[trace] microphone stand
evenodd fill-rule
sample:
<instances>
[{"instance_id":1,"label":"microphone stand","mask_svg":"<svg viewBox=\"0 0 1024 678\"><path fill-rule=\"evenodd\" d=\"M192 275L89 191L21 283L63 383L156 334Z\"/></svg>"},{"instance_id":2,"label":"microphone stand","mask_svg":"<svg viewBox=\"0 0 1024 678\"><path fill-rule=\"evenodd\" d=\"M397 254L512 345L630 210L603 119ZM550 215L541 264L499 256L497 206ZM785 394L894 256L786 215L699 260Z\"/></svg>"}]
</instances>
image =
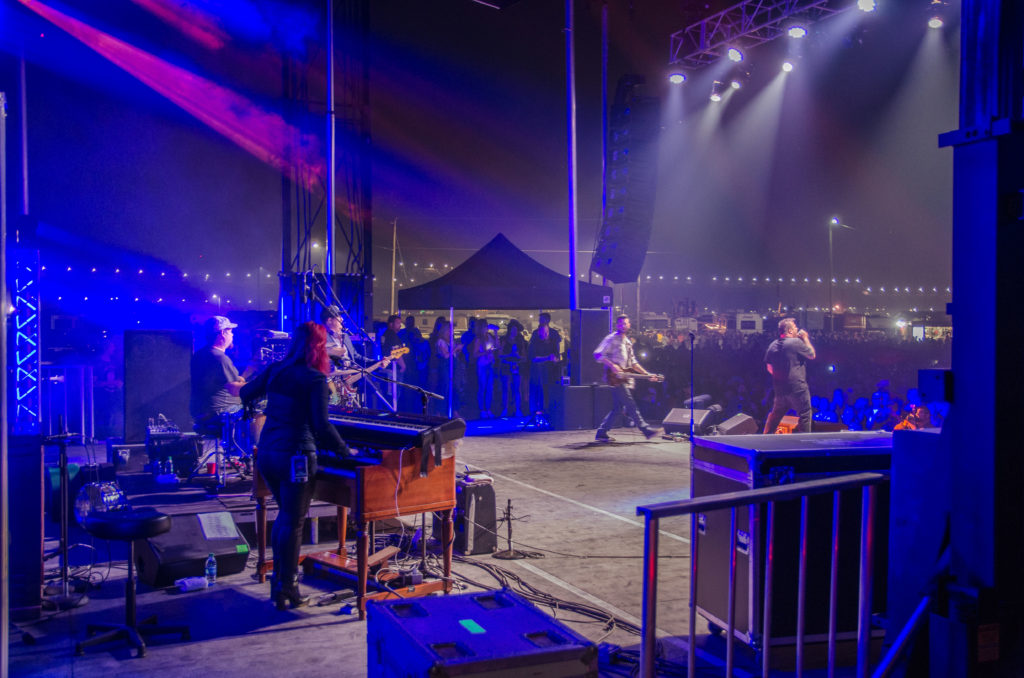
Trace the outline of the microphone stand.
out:
<instances>
[{"instance_id":1,"label":"microphone stand","mask_svg":"<svg viewBox=\"0 0 1024 678\"><path fill-rule=\"evenodd\" d=\"M692 443L694 432L693 416L694 412L694 382L695 378L694 371L695 339L695 335L691 332L689 336L691 346L690 347L691 352L690 357L690 409L689 432L689 438Z\"/></svg>"},{"instance_id":2,"label":"microphone stand","mask_svg":"<svg viewBox=\"0 0 1024 678\"><path fill-rule=\"evenodd\" d=\"M88 598L85 594L71 595L69 587L68 540L69 484L67 445L67 440L79 435L65 431L63 416L59 416L58 425L61 433L44 438L44 445L57 445L59 452L60 497L60 544L58 552L61 558L61 586L59 592L46 598L48 603L58 610L66 610L82 606L88 602Z\"/></svg>"}]
</instances>

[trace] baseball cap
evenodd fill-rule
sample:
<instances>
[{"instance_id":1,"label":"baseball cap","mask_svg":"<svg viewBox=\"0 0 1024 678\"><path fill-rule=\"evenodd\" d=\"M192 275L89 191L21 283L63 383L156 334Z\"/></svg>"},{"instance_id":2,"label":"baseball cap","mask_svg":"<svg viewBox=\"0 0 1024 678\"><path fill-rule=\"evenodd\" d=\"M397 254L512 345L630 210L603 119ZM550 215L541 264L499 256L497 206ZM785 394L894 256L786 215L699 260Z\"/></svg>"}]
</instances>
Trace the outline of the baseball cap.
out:
<instances>
[{"instance_id":1,"label":"baseball cap","mask_svg":"<svg viewBox=\"0 0 1024 678\"><path fill-rule=\"evenodd\" d=\"M330 305L324 307L321 313L321 322L323 322L330 318L341 318L341 313L340 308L336 305Z\"/></svg>"},{"instance_id":2,"label":"baseball cap","mask_svg":"<svg viewBox=\"0 0 1024 678\"><path fill-rule=\"evenodd\" d=\"M226 316L213 316L206 321L205 328L208 335L216 334L226 329L233 328L237 328L238 324L232 323Z\"/></svg>"}]
</instances>

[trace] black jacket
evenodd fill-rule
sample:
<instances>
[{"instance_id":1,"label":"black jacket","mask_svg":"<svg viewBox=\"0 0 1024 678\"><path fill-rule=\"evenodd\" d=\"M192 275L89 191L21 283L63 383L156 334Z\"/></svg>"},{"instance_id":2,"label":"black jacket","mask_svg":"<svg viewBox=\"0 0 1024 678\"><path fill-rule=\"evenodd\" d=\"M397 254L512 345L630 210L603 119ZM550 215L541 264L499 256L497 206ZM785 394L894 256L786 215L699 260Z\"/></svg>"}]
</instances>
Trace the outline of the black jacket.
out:
<instances>
[{"instance_id":1,"label":"black jacket","mask_svg":"<svg viewBox=\"0 0 1024 678\"><path fill-rule=\"evenodd\" d=\"M322 449L344 454L348 451L347 446L328 419L328 403L329 395L326 376L302 363L277 362L269 366L241 389L241 399L248 405L267 396L266 419L258 444L260 450L292 453L299 450L311 450Z\"/></svg>"}]
</instances>

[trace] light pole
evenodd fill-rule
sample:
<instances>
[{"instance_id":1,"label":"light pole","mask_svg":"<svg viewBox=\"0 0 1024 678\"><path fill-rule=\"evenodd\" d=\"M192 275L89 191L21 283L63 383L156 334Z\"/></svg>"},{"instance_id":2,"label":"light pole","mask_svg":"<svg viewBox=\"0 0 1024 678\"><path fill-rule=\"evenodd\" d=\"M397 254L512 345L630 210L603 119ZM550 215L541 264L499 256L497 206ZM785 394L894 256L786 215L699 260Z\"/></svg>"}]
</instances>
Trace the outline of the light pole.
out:
<instances>
[{"instance_id":1,"label":"light pole","mask_svg":"<svg viewBox=\"0 0 1024 678\"><path fill-rule=\"evenodd\" d=\"M828 231L829 267L828 294L829 311L828 312L829 324L828 322L830 332L834 331L834 312L833 297L834 269L833 246L833 228L842 228L850 230L855 230L854 228L842 223L839 217L834 216L829 220Z\"/></svg>"},{"instance_id":2,"label":"light pole","mask_svg":"<svg viewBox=\"0 0 1024 678\"><path fill-rule=\"evenodd\" d=\"M834 332L834 309L832 291L833 291L834 275L833 240L833 228L841 223L837 217L832 217L829 222L828 231L829 267L828 292L828 306L829 304L828 316L829 320L828 325L828 332Z\"/></svg>"}]
</instances>

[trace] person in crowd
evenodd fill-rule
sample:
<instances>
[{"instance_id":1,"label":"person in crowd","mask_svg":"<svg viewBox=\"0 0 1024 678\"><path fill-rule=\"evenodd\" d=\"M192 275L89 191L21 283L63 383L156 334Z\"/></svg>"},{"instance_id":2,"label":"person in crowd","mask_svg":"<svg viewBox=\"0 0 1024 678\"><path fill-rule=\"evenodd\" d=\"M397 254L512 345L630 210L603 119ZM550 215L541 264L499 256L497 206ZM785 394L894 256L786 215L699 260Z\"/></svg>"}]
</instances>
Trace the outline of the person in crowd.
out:
<instances>
[{"instance_id":1,"label":"person in crowd","mask_svg":"<svg viewBox=\"0 0 1024 678\"><path fill-rule=\"evenodd\" d=\"M779 338L772 342L767 351L764 358L767 370L772 376L774 392L774 405L765 422L764 433L775 433L782 418L791 409L797 413L799 421L796 431L810 432L812 415L810 392L806 378L806 361L815 359L816 353L806 330L797 328L796 322L791 318L785 318L779 322Z\"/></svg>"},{"instance_id":2,"label":"person in crowd","mask_svg":"<svg viewBox=\"0 0 1024 678\"><path fill-rule=\"evenodd\" d=\"M550 328L551 314L543 311L539 316L539 327L532 333L528 346L528 357L531 365L530 376L530 402L531 412L535 414L541 413L550 416L552 392L560 377L561 369L560 363L561 337L558 331Z\"/></svg>"},{"instance_id":3,"label":"person in crowd","mask_svg":"<svg viewBox=\"0 0 1024 678\"><path fill-rule=\"evenodd\" d=\"M605 337L594 351L594 359L605 367L608 384L613 387L613 406L600 424L596 432L595 439L600 442L609 442L615 440L608 434L620 414L624 411L629 420L633 421L648 440L660 434L660 430L649 425L638 410L633 394L634 384L634 376L643 375L656 381L660 378L648 372L637 362L632 343L628 336L631 326L629 316L621 315L616 320L616 330Z\"/></svg>"},{"instance_id":4,"label":"person in crowd","mask_svg":"<svg viewBox=\"0 0 1024 678\"><path fill-rule=\"evenodd\" d=\"M451 347L451 326L448 320L442 316L437 316L432 331L428 339L430 347L430 360L428 370L428 390L443 396L445 400L432 399L429 405L432 409L431 413L438 415L446 414L449 391Z\"/></svg>"},{"instance_id":5,"label":"person in crowd","mask_svg":"<svg viewBox=\"0 0 1024 678\"><path fill-rule=\"evenodd\" d=\"M326 378L331 369L326 346L327 332L323 326L310 321L297 327L286 357L263 370L252 382L241 387L240 398L248 404L267 397L266 418L258 443L257 466L271 491L278 506L279 513L274 521L271 536L274 568L271 585L271 601L280 610L307 605L309 598L301 594L297 581L298 565L304 521L312 499L317 466L316 449L328 450L342 456L349 456L348 447L328 419L329 391Z\"/></svg>"},{"instance_id":6,"label":"person in crowd","mask_svg":"<svg viewBox=\"0 0 1024 678\"><path fill-rule=\"evenodd\" d=\"M212 316L204 325L206 344L194 353L191 360L190 373L191 379L190 410L197 432L219 437L221 433L221 414L238 411L241 407L239 392L246 380L256 369L254 365L249 365L241 375L227 353L234 343L234 329L239 326L223 316Z\"/></svg>"},{"instance_id":7,"label":"person in crowd","mask_svg":"<svg viewBox=\"0 0 1024 678\"><path fill-rule=\"evenodd\" d=\"M471 348L471 353L474 358L477 380L477 404L480 417L486 419L492 416L491 410L493 402L494 379L495 375L494 366L498 349L497 326L489 323L483 331L477 333Z\"/></svg>"},{"instance_id":8,"label":"person in crowd","mask_svg":"<svg viewBox=\"0 0 1024 678\"><path fill-rule=\"evenodd\" d=\"M508 323L506 332L501 338L499 354L499 372L501 384L501 411L504 416L513 417L522 414L521 372L526 360L527 343L523 336L523 325L516 319L511 319Z\"/></svg>"}]
</instances>

